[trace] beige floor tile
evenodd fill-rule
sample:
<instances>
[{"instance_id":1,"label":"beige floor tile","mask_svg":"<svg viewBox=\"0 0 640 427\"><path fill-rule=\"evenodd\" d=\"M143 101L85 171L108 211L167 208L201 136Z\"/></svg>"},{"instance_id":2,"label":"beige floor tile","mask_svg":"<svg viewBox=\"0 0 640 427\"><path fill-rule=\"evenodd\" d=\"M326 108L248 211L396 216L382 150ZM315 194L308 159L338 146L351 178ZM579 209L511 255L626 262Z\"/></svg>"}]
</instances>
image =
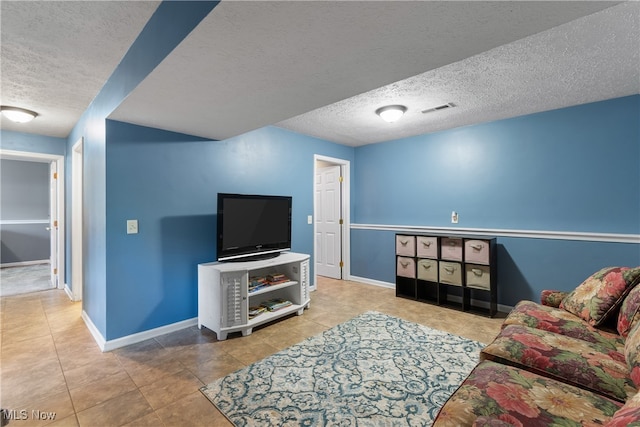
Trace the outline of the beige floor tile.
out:
<instances>
[{"instance_id":1,"label":"beige floor tile","mask_svg":"<svg viewBox=\"0 0 640 427\"><path fill-rule=\"evenodd\" d=\"M101 363L116 358L112 353L106 353L102 352L95 342L91 342L84 339L79 340L69 341L65 344L56 344L57 353L62 367L65 372L73 371L73 370L97 363Z\"/></svg>"},{"instance_id":2,"label":"beige floor tile","mask_svg":"<svg viewBox=\"0 0 640 427\"><path fill-rule=\"evenodd\" d=\"M166 406L187 395L197 390L205 384L194 375L186 369L177 373L163 377L156 381L146 386L140 388L140 390L152 407L156 410Z\"/></svg>"},{"instance_id":3,"label":"beige floor tile","mask_svg":"<svg viewBox=\"0 0 640 427\"><path fill-rule=\"evenodd\" d=\"M74 408L67 390L50 395L38 401L32 401L24 406L16 407L11 408L26 412L20 413L23 419L17 420L10 424L19 427L47 426L52 425L66 418L71 417L75 421L75 415Z\"/></svg>"},{"instance_id":4,"label":"beige floor tile","mask_svg":"<svg viewBox=\"0 0 640 427\"><path fill-rule=\"evenodd\" d=\"M197 391L156 412L166 426L195 427L224 427L232 425L201 392Z\"/></svg>"},{"instance_id":5,"label":"beige floor tile","mask_svg":"<svg viewBox=\"0 0 640 427\"><path fill-rule=\"evenodd\" d=\"M140 391L136 390L117 397L85 410L77 413L77 415L80 427L97 427L120 426L141 418L153 412L153 410Z\"/></svg>"},{"instance_id":6,"label":"beige floor tile","mask_svg":"<svg viewBox=\"0 0 640 427\"><path fill-rule=\"evenodd\" d=\"M184 363L188 370L195 375L204 384L208 384L213 381L240 369L246 365L244 364L230 354L224 353L216 357L203 362L193 363Z\"/></svg>"},{"instance_id":7,"label":"beige floor tile","mask_svg":"<svg viewBox=\"0 0 640 427\"><path fill-rule=\"evenodd\" d=\"M93 381L69 390L76 411L81 411L97 405L124 394L138 389L136 385L125 371L119 371L111 375L107 376L99 381Z\"/></svg>"},{"instance_id":8,"label":"beige floor tile","mask_svg":"<svg viewBox=\"0 0 640 427\"><path fill-rule=\"evenodd\" d=\"M123 369L114 354L110 353L102 353L99 357L79 367L77 367L64 371L64 373L69 389L73 389L96 381L100 381L109 376L114 375Z\"/></svg>"},{"instance_id":9,"label":"beige floor tile","mask_svg":"<svg viewBox=\"0 0 640 427\"><path fill-rule=\"evenodd\" d=\"M158 357L163 357L169 355L169 351L162 346L156 339L149 339L144 341L114 350L113 352L123 365L126 367L128 362L141 362Z\"/></svg>"},{"instance_id":10,"label":"beige floor tile","mask_svg":"<svg viewBox=\"0 0 640 427\"><path fill-rule=\"evenodd\" d=\"M77 427L79 426L77 418L75 414L64 418L60 418L56 417L56 420L50 424L47 424L47 427Z\"/></svg>"},{"instance_id":11,"label":"beige floor tile","mask_svg":"<svg viewBox=\"0 0 640 427\"><path fill-rule=\"evenodd\" d=\"M163 377L177 373L185 369L185 367L177 356L166 353L161 355L154 354L147 360L138 360L128 359L124 361L120 358L122 365L124 369L139 388L150 384Z\"/></svg>"},{"instance_id":12,"label":"beige floor tile","mask_svg":"<svg viewBox=\"0 0 640 427\"><path fill-rule=\"evenodd\" d=\"M216 341L215 334L200 333L200 330L191 328L185 328L185 329L167 334L156 338L161 346L171 351L180 351L187 347L200 344L204 344Z\"/></svg>"},{"instance_id":13,"label":"beige floor tile","mask_svg":"<svg viewBox=\"0 0 640 427\"><path fill-rule=\"evenodd\" d=\"M67 387L64 376L60 367L58 360L54 358L47 358L37 363L33 363L21 370L2 374L2 379L0 383L0 394L2 397L2 404L9 408L32 408L33 402L38 402L50 396L66 391Z\"/></svg>"},{"instance_id":14,"label":"beige floor tile","mask_svg":"<svg viewBox=\"0 0 640 427\"><path fill-rule=\"evenodd\" d=\"M55 361L57 364L57 355L52 337L49 335L43 337L31 338L27 340L13 341L3 339L1 348L2 362L0 369L1 374L8 374L12 372L27 373L31 366L39 364L45 361Z\"/></svg>"},{"instance_id":15,"label":"beige floor tile","mask_svg":"<svg viewBox=\"0 0 640 427\"><path fill-rule=\"evenodd\" d=\"M149 414L124 425L124 427L157 427L164 426L164 424L157 414L154 412Z\"/></svg>"}]
</instances>

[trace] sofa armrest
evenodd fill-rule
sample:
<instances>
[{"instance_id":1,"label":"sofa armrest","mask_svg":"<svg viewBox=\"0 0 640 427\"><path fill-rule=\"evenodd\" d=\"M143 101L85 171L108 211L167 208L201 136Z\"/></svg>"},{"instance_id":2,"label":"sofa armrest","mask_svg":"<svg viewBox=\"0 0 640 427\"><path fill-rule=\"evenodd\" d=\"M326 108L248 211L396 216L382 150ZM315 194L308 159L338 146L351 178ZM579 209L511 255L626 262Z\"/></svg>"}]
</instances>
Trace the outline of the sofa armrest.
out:
<instances>
[{"instance_id":1,"label":"sofa armrest","mask_svg":"<svg viewBox=\"0 0 640 427\"><path fill-rule=\"evenodd\" d=\"M541 304L547 306L558 308L561 302L569 293L569 292L554 290L543 290L541 293Z\"/></svg>"}]
</instances>

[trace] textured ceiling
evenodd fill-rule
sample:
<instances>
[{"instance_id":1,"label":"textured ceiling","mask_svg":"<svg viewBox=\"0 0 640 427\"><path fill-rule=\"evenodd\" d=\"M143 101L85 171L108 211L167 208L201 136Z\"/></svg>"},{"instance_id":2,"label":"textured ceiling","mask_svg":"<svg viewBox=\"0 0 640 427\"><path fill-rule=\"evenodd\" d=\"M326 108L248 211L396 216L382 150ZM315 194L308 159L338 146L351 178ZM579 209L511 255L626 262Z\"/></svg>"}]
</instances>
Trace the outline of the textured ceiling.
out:
<instances>
[{"instance_id":1,"label":"textured ceiling","mask_svg":"<svg viewBox=\"0 0 640 427\"><path fill-rule=\"evenodd\" d=\"M222 2L127 98L112 115L113 119L215 139L223 139L271 124L348 145L360 145L626 95L640 93L640 3L561 1L526 2L332 1L294 2ZM93 99L155 9L159 2L14 2L1 1L2 105L13 104L41 112L41 116L25 126L3 123L1 128L64 138ZM409 106L408 114L395 124L384 123L373 113L377 107L397 102ZM421 110L451 101L457 107L424 115Z\"/></svg>"},{"instance_id":2,"label":"textured ceiling","mask_svg":"<svg viewBox=\"0 0 640 427\"><path fill-rule=\"evenodd\" d=\"M591 102L640 93L640 3L634 2L620 5L456 62L336 103L279 123L281 127L349 145L358 145L389 140ZM409 110L400 121L391 124L383 122L374 112L378 107L390 104L404 104ZM422 114L423 110L451 102L455 108Z\"/></svg>"},{"instance_id":3,"label":"textured ceiling","mask_svg":"<svg viewBox=\"0 0 640 427\"><path fill-rule=\"evenodd\" d=\"M66 137L118 64L159 4L158 1L141 2L121 1L90 2L72 1L4 1L0 2L0 75L0 105L12 105L37 111L40 115L37 119L25 125L16 124L2 117L0 124L3 129L59 137Z\"/></svg>"}]
</instances>

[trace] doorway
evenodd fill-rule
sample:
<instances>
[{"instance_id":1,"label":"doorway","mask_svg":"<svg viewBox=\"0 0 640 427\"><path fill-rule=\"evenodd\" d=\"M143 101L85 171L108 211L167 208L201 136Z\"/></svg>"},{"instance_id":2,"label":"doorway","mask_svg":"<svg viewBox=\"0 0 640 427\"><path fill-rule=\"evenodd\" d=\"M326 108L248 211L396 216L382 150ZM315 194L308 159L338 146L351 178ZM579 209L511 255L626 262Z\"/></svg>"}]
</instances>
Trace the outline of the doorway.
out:
<instances>
[{"instance_id":1,"label":"doorway","mask_svg":"<svg viewBox=\"0 0 640 427\"><path fill-rule=\"evenodd\" d=\"M349 191L350 161L318 155L314 155L314 258L315 264L313 285L315 289L318 275L338 279L348 279L350 272L349 264L350 256L349 244L350 240L350 216L350 196Z\"/></svg>"},{"instance_id":2,"label":"doorway","mask_svg":"<svg viewBox=\"0 0 640 427\"><path fill-rule=\"evenodd\" d=\"M49 271L48 275L53 288L64 289L64 207L64 156L58 155L26 152L10 150L0 149L0 159L25 161L26 162L45 163L49 164L50 173L49 174L49 218L43 221L42 225L47 230L50 243L50 249L49 258L50 264L48 267Z\"/></svg>"}]
</instances>

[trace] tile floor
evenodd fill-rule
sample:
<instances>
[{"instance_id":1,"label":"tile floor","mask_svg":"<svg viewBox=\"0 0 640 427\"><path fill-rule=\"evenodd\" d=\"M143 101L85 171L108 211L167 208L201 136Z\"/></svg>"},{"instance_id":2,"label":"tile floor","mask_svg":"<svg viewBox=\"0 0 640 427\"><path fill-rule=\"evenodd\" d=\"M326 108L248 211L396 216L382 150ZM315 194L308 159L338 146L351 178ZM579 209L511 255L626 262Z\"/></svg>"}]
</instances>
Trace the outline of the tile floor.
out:
<instances>
[{"instance_id":1,"label":"tile floor","mask_svg":"<svg viewBox=\"0 0 640 427\"><path fill-rule=\"evenodd\" d=\"M231 425L199 391L200 387L218 378L369 310L375 310L486 343L496 335L502 321L501 315L493 319L394 297L394 290L359 283L320 278L317 291L313 292L311 305L302 316L292 316L255 330L248 338L233 333L226 341L217 341L214 332L192 327L102 354L81 318L81 303L71 302L63 291L51 290L1 299L0 402L3 408L16 411L8 426L48 425L53 426L227 426ZM49 413L55 413L55 419L46 419Z\"/></svg>"}]
</instances>

